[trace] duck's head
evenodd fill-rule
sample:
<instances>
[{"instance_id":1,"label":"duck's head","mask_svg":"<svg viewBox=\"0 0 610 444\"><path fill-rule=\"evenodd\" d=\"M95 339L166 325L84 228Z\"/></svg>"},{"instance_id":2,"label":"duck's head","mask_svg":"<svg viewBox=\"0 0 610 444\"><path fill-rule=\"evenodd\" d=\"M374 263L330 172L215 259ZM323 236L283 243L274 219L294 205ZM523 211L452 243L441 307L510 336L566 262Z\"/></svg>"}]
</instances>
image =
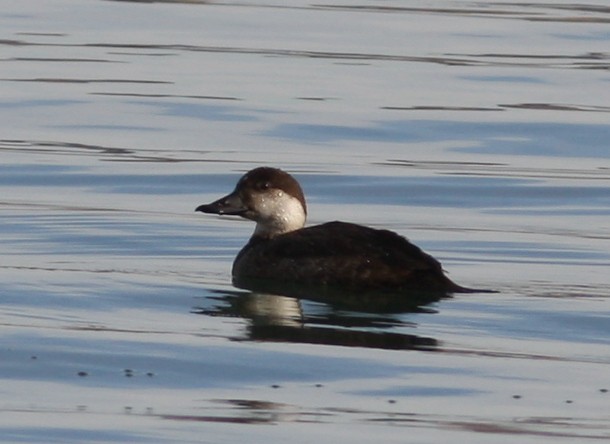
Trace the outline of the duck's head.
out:
<instances>
[{"instance_id":1,"label":"duck's head","mask_svg":"<svg viewBox=\"0 0 610 444\"><path fill-rule=\"evenodd\" d=\"M209 204L200 205L195 211L223 215L237 215L252 220L257 223L253 236L271 238L281 234L300 229L304 226L307 212L304 194L298 182L289 174L279 169L268 167L259 167L248 172L241 177L232 193Z\"/></svg>"}]
</instances>

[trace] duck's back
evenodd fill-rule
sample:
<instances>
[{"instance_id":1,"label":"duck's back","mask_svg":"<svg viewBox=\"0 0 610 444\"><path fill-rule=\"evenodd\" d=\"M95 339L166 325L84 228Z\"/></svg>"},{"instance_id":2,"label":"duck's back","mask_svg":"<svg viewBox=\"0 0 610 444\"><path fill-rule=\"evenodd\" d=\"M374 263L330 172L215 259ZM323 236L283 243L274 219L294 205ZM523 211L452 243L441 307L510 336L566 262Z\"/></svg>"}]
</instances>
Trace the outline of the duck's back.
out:
<instances>
[{"instance_id":1,"label":"duck's back","mask_svg":"<svg viewBox=\"0 0 610 444\"><path fill-rule=\"evenodd\" d=\"M264 279L316 286L320 285L356 289L385 289L399 291L428 291L443 292L460 291L460 287L446 277L439 262L403 237L389 230L380 230L345 222L331 222L294 231L269 239L252 238L235 259L233 266L233 274L236 284L251 279Z\"/></svg>"}]
</instances>

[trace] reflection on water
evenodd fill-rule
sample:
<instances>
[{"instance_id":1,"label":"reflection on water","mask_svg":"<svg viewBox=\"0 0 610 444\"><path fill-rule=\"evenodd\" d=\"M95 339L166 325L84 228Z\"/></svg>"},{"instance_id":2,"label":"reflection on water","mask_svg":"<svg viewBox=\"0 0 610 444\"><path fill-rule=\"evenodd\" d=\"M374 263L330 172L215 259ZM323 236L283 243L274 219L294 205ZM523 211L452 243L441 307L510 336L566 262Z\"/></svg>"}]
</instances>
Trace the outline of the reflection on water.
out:
<instances>
[{"instance_id":1,"label":"reflection on water","mask_svg":"<svg viewBox=\"0 0 610 444\"><path fill-rule=\"evenodd\" d=\"M517 422L507 420L490 422L481 417L477 417L408 413L395 412L390 409L382 410L350 409L306 409L297 405L243 399L215 400L206 407L209 412L217 411L217 415L163 415L164 419L193 422L241 424L272 424L285 423L328 424L342 419L354 422L372 423L378 426L390 425L394 427L405 427L423 429L447 430L447 438L467 431L474 434L507 435L514 439L514 436L531 436L538 440L548 439L550 442L557 439L584 440L591 439L595 441L607 439L607 427L603 421L595 421L578 425L578 430L574 429L579 422L576 418L568 417L555 418L523 417Z\"/></svg>"},{"instance_id":2,"label":"reflection on water","mask_svg":"<svg viewBox=\"0 0 610 444\"><path fill-rule=\"evenodd\" d=\"M384 315L368 313L364 310L366 306L361 307L361 311L345 311L326 304L308 305L303 306L302 300L285 296L247 292L218 292L218 296L212 298L219 303L211 308L196 308L194 312L211 316L240 317L249 321L246 340L285 342L385 349L395 350L406 349L432 350L437 344L436 339L407 334L386 331L394 327L404 326L404 322L388 313ZM402 313L396 310L395 314Z\"/></svg>"}]
</instances>

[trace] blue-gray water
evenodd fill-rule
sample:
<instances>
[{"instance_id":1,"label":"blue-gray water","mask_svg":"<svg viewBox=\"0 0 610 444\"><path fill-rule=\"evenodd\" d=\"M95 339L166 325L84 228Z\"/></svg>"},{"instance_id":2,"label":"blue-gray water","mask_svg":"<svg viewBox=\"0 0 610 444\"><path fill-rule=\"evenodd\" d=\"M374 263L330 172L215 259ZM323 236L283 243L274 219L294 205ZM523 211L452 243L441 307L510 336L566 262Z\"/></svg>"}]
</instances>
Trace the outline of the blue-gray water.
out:
<instances>
[{"instance_id":1,"label":"blue-gray water","mask_svg":"<svg viewBox=\"0 0 610 444\"><path fill-rule=\"evenodd\" d=\"M609 6L569 2L537 3L406 2L318 3L290 2L139 2L84 0L46 2L26 1L4 3L0 13L0 389L0 435L2 442L335 442L446 442L584 442L610 439L610 66ZM499 293L456 296L411 313L349 310L324 303L239 292L230 285L230 263L253 229L249 222L194 214L194 207L230 191L241 173L260 164L284 167L301 181L308 199L310 224L340 219L396 230L441 260L452 279L466 286L496 289Z\"/></svg>"}]
</instances>

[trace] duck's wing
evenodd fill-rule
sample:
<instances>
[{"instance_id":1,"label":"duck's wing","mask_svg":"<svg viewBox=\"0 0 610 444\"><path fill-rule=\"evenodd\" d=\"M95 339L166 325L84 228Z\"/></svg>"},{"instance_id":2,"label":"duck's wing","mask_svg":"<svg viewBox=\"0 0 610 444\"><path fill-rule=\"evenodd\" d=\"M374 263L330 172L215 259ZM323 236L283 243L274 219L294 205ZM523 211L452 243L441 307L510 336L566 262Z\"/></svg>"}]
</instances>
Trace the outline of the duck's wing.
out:
<instances>
[{"instance_id":1,"label":"duck's wing","mask_svg":"<svg viewBox=\"0 0 610 444\"><path fill-rule=\"evenodd\" d=\"M351 223L335 221L307 228L282 236L273 248L276 254L282 256L294 254L293 248L298 244L300 252L296 253L304 257L324 258L329 257L338 257L355 262L362 261L369 263L374 260L391 267L419 267L436 269L441 270L441 264L402 236L389 230L377 229Z\"/></svg>"}]
</instances>

